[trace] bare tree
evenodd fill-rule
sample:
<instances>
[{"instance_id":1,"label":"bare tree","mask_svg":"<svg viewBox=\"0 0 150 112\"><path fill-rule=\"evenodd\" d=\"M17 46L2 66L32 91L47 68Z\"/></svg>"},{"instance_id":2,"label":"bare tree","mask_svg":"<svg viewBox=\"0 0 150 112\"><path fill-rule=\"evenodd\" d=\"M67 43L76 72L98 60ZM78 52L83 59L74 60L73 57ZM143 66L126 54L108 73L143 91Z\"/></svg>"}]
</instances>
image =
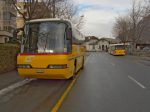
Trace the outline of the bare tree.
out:
<instances>
[{"instance_id":1,"label":"bare tree","mask_svg":"<svg viewBox=\"0 0 150 112\"><path fill-rule=\"evenodd\" d=\"M76 16L77 8L74 4L73 6L73 0L39 0L41 1L37 0L11 0L15 7L18 13L23 17L24 21L31 20L31 19L46 18L59 18L73 20L73 18L78 18L75 23L78 28L81 29L81 27L83 24L83 16L81 17ZM24 3L25 8L24 10L26 11L22 11L22 9L20 9L20 8L17 4L17 2L21 2Z\"/></svg>"},{"instance_id":2,"label":"bare tree","mask_svg":"<svg viewBox=\"0 0 150 112\"><path fill-rule=\"evenodd\" d=\"M130 24L129 17L125 16L127 17L123 17L119 16L120 17L116 18L116 22L113 27L113 32L116 37L117 38L123 43L125 43L129 41L129 37L128 39L130 32Z\"/></svg>"},{"instance_id":3,"label":"bare tree","mask_svg":"<svg viewBox=\"0 0 150 112\"><path fill-rule=\"evenodd\" d=\"M146 14L144 6L141 5L141 2L137 2L134 0L132 6L131 12L129 13L130 21L131 21L130 24L130 34L129 36L133 43L133 51L137 50L136 49L136 43L140 41L139 40L143 39L142 38L142 35L147 26L147 23L144 18L146 17Z\"/></svg>"},{"instance_id":4,"label":"bare tree","mask_svg":"<svg viewBox=\"0 0 150 112\"><path fill-rule=\"evenodd\" d=\"M40 0L40 3L39 0L12 0L12 2L14 5L18 13L22 15L22 16L25 20L29 20L32 19L45 17L45 15L50 18L62 18L71 20L72 17L76 14L76 10L77 10L76 6L73 5L73 1L65 0ZM17 5L16 3L18 2L22 2L26 8L25 7L26 13L26 14L23 12L21 10ZM36 14L36 18L35 16Z\"/></svg>"},{"instance_id":5,"label":"bare tree","mask_svg":"<svg viewBox=\"0 0 150 112\"><path fill-rule=\"evenodd\" d=\"M78 30L81 30L83 27L85 23L85 20L84 15L80 15L82 16L74 16L71 20L72 22Z\"/></svg>"},{"instance_id":6,"label":"bare tree","mask_svg":"<svg viewBox=\"0 0 150 112\"><path fill-rule=\"evenodd\" d=\"M57 2L55 7L56 9L55 10L55 14L57 18L62 18L71 20L74 15L75 17L77 9L75 5L73 5L73 1L65 0L64 0L60 2Z\"/></svg>"},{"instance_id":7,"label":"bare tree","mask_svg":"<svg viewBox=\"0 0 150 112\"><path fill-rule=\"evenodd\" d=\"M142 35L144 31L147 27L147 24L146 17L148 13L148 9L149 7L144 4L144 6L141 2L137 2L136 0L134 0L132 4L132 6L129 13L124 17L123 16L116 19L116 22L114 26L113 31L115 32L122 42L128 40L132 41L133 45L133 49L131 50L135 51L136 49L136 43L138 43L140 39L141 41L142 39Z\"/></svg>"},{"instance_id":8,"label":"bare tree","mask_svg":"<svg viewBox=\"0 0 150 112\"><path fill-rule=\"evenodd\" d=\"M57 1L53 0L39 0L41 1L37 0L11 0L18 13L22 16L25 21L28 20L40 18L50 18L54 17L55 7L55 5L52 5ZM20 8L17 3L21 3L25 5L24 6L23 9ZM61 0L60 0L58 1L63 1ZM53 12L53 16L52 14Z\"/></svg>"},{"instance_id":9,"label":"bare tree","mask_svg":"<svg viewBox=\"0 0 150 112\"><path fill-rule=\"evenodd\" d=\"M150 0L145 0L145 3L143 9L144 7L144 12L143 10L144 16L149 16L150 14Z\"/></svg>"}]
</instances>

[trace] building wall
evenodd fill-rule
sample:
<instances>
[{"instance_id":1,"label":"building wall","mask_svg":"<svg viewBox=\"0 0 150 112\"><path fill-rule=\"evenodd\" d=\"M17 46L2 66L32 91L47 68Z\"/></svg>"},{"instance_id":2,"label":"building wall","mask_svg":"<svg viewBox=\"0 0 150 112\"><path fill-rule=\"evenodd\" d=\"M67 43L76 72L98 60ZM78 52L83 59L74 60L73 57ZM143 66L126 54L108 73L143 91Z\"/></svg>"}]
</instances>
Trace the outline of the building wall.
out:
<instances>
[{"instance_id":1,"label":"building wall","mask_svg":"<svg viewBox=\"0 0 150 112\"><path fill-rule=\"evenodd\" d=\"M84 45L86 46L86 50L89 51L95 51L95 49L93 49L93 45L90 44L94 43L98 41L98 39L93 39L89 40L87 43L86 41Z\"/></svg>"},{"instance_id":2,"label":"building wall","mask_svg":"<svg viewBox=\"0 0 150 112\"><path fill-rule=\"evenodd\" d=\"M107 50L109 46L109 42L105 40L102 40L101 42L101 40L97 43L96 48L97 50L102 51L107 51Z\"/></svg>"},{"instance_id":3,"label":"building wall","mask_svg":"<svg viewBox=\"0 0 150 112\"><path fill-rule=\"evenodd\" d=\"M24 26L24 19L21 14L20 15L17 11L17 16L16 20L17 28L20 28ZM17 5L17 7L19 7L21 13L27 14L27 12L26 7L24 2L18 2Z\"/></svg>"},{"instance_id":4,"label":"building wall","mask_svg":"<svg viewBox=\"0 0 150 112\"><path fill-rule=\"evenodd\" d=\"M10 40L8 39L13 37L13 32L16 27L16 21L15 23L16 19L16 11L12 4L11 2L10 4L10 0L1 0L0 3L0 43L6 43L4 42Z\"/></svg>"},{"instance_id":5,"label":"building wall","mask_svg":"<svg viewBox=\"0 0 150 112\"><path fill-rule=\"evenodd\" d=\"M17 28L22 28L24 25L24 19L22 17L18 17L16 18Z\"/></svg>"},{"instance_id":6,"label":"building wall","mask_svg":"<svg viewBox=\"0 0 150 112\"><path fill-rule=\"evenodd\" d=\"M109 42L106 40L91 40L87 42L85 42L86 50L87 51L97 51L95 52L102 51L107 51L109 46Z\"/></svg>"},{"instance_id":7,"label":"building wall","mask_svg":"<svg viewBox=\"0 0 150 112\"><path fill-rule=\"evenodd\" d=\"M0 37L0 43L5 43L5 37L1 36Z\"/></svg>"}]
</instances>

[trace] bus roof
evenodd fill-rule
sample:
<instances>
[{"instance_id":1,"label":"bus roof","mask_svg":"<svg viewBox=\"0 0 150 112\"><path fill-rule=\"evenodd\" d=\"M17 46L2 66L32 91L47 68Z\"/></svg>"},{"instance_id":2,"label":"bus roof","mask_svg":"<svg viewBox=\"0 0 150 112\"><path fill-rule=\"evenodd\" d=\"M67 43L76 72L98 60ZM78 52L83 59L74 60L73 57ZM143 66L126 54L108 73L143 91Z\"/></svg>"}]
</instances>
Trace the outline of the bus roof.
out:
<instances>
[{"instance_id":1,"label":"bus roof","mask_svg":"<svg viewBox=\"0 0 150 112\"><path fill-rule=\"evenodd\" d=\"M27 21L25 22L28 23L40 22L51 21L58 21L67 22L71 24L72 25L71 21L66 19L53 18L47 18L43 19L35 19Z\"/></svg>"},{"instance_id":2,"label":"bus roof","mask_svg":"<svg viewBox=\"0 0 150 112\"><path fill-rule=\"evenodd\" d=\"M85 39L81 32L77 30L77 29L72 23L70 20L57 18L46 18L44 19L35 19L28 21L26 21L26 23L30 23L43 22L54 21L58 21L67 23L72 29L73 33L74 36L72 37L74 37L76 41L82 41L82 43Z\"/></svg>"},{"instance_id":3,"label":"bus roof","mask_svg":"<svg viewBox=\"0 0 150 112\"><path fill-rule=\"evenodd\" d=\"M112 46L123 45L131 45L127 43L123 44L125 43L119 43L117 44L111 44L108 46Z\"/></svg>"},{"instance_id":4,"label":"bus roof","mask_svg":"<svg viewBox=\"0 0 150 112\"><path fill-rule=\"evenodd\" d=\"M109 44L112 45L125 45L123 43L119 43L117 44Z\"/></svg>"}]
</instances>

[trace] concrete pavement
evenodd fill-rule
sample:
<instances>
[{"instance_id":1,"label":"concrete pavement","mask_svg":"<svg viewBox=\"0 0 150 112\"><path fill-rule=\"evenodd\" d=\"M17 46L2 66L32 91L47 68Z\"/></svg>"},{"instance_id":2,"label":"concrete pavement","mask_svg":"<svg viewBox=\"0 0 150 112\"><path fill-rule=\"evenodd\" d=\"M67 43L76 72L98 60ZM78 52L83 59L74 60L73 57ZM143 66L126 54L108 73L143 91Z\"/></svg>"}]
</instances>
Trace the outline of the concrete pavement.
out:
<instances>
[{"instance_id":1,"label":"concrete pavement","mask_svg":"<svg viewBox=\"0 0 150 112\"><path fill-rule=\"evenodd\" d=\"M22 78L18 75L17 71L13 70L15 71L11 71L6 73L0 74L0 90L10 85L20 81L24 80L24 78Z\"/></svg>"},{"instance_id":2,"label":"concrete pavement","mask_svg":"<svg viewBox=\"0 0 150 112\"><path fill-rule=\"evenodd\" d=\"M34 80L27 84L8 93L0 97L0 112L50 112L50 110L54 105L57 101L61 95L65 90L69 84L71 80Z\"/></svg>"}]
</instances>

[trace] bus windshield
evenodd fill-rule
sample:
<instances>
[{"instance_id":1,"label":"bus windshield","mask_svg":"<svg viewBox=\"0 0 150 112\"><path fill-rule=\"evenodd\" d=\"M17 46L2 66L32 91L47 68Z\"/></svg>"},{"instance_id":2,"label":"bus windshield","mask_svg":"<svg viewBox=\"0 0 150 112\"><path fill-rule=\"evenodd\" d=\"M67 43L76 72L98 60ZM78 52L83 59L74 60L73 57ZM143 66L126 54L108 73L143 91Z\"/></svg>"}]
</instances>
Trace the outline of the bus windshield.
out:
<instances>
[{"instance_id":1,"label":"bus windshield","mask_svg":"<svg viewBox=\"0 0 150 112\"><path fill-rule=\"evenodd\" d=\"M125 49L125 46L123 45L116 45L115 48L117 50L121 49Z\"/></svg>"},{"instance_id":2,"label":"bus windshield","mask_svg":"<svg viewBox=\"0 0 150 112\"><path fill-rule=\"evenodd\" d=\"M62 53L67 52L67 47L65 43L66 38L66 34L65 31L66 27L67 27L65 23L59 22L38 22L33 23L30 23L26 24L25 29L25 36L26 40L24 44L24 52L26 53L30 52L31 53Z\"/></svg>"}]
</instances>

